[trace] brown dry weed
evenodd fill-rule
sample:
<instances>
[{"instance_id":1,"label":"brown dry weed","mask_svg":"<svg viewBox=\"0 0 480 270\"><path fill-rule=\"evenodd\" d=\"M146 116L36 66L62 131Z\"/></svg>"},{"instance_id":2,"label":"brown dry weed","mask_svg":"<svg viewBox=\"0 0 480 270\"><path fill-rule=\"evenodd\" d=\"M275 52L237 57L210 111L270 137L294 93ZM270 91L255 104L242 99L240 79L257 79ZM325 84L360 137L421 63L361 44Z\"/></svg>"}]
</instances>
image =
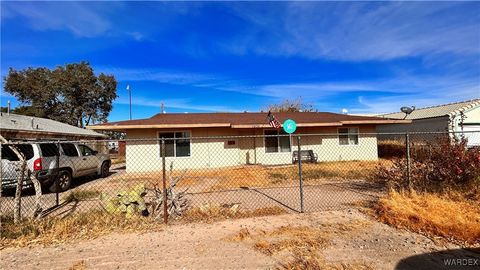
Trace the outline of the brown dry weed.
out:
<instances>
[{"instance_id":1,"label":"brown dry weed","mask_svg":"<svg viewBox=\"0 0 480 270\"><path fill-rule=\"evenodd\" d=\"M233 210L229 207L224 207L216 205L206 205L208 206L191 208L184 213L178 221L187 223L192 222L212 222L224 220L229 219L233 219L255 217L284 214L288 213L285 209L277 206L260 208L253 210Z\"/></svg>"},{"instance_id":2,"label":"brown dry weed","mask_svg":"<svg viewBox=\"0 0 480 270\"><path fill-rule=\"evenodd\" d=\"M19 247L33 245L43 245L45 246L67 242L74 242L78 240L91 239L113 232L140 232L153 231L162 229L164 225L150 218L145 218L140 216L128 219L121 215L113 215L100 211L88 212L75 214L61 218L47 218L40 220L28 220L18 224L13 224L12 218L2 218L0 249L7 247Z\"/></svg>"},{"instance_id":3,"label":"brown dry weed","mask_svg":"<svg viewBox=\"0 0 480 270\"><path fill-rule=\"evenodd\" d=\"M455 200L445 195L441 195L425 193L400 193L392 191L389 196L380 200L374 207L374 213L377 219L387 224L400 228L405 228L414 232L423 233L434 237L439 236L452 241L462 243L469 245L480 245L480 204L476 201L470 201L463 199L459 200Z\"/></svg>"},{"instance_id":4,"label":"brown dry weed","mask_svg":"<svg viewBox=\"0 0 480 270\"><path fill-rule=\"evenodd\" d=\"M335 235L355 234L368 227L371 223L364 221L356 220L345 223L323 224L317 227L295 226L283 226L270 231L257 230L253 233L247 228L243 228L236 234L226 239L229 241L240 241L248 243L256 250L269 256L279 256L279 254L290 254L293 259L285 259L285 256L280 256L280 260L288 261L279 265L277 269L372 269L372 267L363 263L326 263L318 251L328 245L332 236Z\"/></svg>"}]
</instances>

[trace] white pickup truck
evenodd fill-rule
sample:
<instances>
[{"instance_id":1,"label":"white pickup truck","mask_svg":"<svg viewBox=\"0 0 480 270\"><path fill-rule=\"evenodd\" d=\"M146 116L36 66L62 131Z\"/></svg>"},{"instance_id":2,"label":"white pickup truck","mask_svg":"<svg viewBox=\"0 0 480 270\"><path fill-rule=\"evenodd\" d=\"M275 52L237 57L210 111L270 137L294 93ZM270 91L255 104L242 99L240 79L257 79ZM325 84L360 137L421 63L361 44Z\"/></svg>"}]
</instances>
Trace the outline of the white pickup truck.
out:
<instances>
[{"instance_id":1,"label":"white pickup truck","mask_svg":"<svg viewBox=\"0 0 480 270\"><path fill-rule=\"evenodd\" d=\"M111 163L109 155L99 153L88 146L83 144L63 142L65 143L36 143L8 144L1 145L1 172L2 188L6 189L11 188L15 188L17 180L21 171L21 163L19 159L12 149L12 147L16 147L25 157L27 161L27 173L35 177L52 192L56 191L61 192L69 189L74 178L87 175L98 175L102 177L108 176ZM27 176L23 186L31 185L31 182Z\"/></svg>"}]
</instances>

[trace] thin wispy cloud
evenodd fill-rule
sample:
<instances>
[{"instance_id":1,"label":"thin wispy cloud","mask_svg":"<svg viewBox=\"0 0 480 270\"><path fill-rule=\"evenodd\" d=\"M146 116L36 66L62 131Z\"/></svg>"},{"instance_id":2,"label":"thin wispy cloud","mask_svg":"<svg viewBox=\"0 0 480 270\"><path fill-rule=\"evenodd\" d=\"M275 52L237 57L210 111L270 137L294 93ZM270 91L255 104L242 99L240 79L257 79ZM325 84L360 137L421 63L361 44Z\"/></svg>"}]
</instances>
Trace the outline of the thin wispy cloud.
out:
<instances>
[{"instance_id":1,"label":"thin wispy cloud","mask_svg":"<svg viewBox=\"0 0 480 270\"><path fill-rule=\"evenodd\" d=\"M196 72L189 72L177 70L166 70L151 68L126 68L104 67L98 67L96 72L102 72L108 74L114 74L118 81L128 82L137 81L152 81L164 83L177 84L192 84L199 84L214 81L212 80L218 81L223 78L220 76L207 74Z\"/></svg>"},{"instance_id":2,"label":"thin wispy cloud","mask_svg":"<svg viewBox=\"0 0 480 270\"><path fill-rule=\"evenodd\" d=\"M33 29L44 31L49 30L67 30L79 37L94 37L106 33L112 26L111 22L108 20L99 12L103 7L99 5L89 5L79 2L55 2L42 2L39 8L39 3L29 2L22 2L10 3L7 5L2 5L2 17L9 18L19 16L25 19Z\"/></svg>"},{"instance_id":3,"label":"thin wispy cloud","mask_svg":"<svg viewBox=\"0 0 480 270\"><path fill-rule=\"evenodd\" d=\"M160 113L161 104L163 103L166 112L169 112L170 109L190 111L196 111L219 112L235 112L239 110L234 107L210 105L201 105L195 102L191 99L175 99L153 100L149 98L141 97L135 97L132 101L132 105L143 107L151 107L158 108ZM113 102L116 104L129 105L130 103L127 98L121 98Z\"/></svg>"},{"instance_id":4,"label":"thin wispy cloud","mask_svg":"<svg viewBox=\"0 0 480 270\"><path fill-rule=\"evenodd\" d=\"M233 53L244 54L251 52L265 55L286 56L297 56L315 59L331 59L349 61L376 60L385 60L431 54L450 53L466 55L479 54L480 33L479 29L480 15L480 3L469 3L469 9L463 9L463 17L459 17L453 10L462 7L466 3L421 3L403 2L383 3L361 2L330 2L321 4L309 2L293 2L285 4L284 8L261 9L252 11L247 6L235 6L236 15L255 26L232 38L231 42L227 41L218 46Z\"/></svg>"}]
</instances>

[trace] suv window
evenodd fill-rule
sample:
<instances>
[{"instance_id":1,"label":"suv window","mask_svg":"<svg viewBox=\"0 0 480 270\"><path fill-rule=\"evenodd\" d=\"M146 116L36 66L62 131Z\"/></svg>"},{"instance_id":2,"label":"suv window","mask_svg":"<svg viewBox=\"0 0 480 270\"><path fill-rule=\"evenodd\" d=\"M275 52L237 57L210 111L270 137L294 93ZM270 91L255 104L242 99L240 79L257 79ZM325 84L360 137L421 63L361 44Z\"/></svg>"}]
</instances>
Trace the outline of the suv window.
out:
<instances>
[{"instance_id":1,"label":"suv window","mask_svg":"<svg viewBox=\"0 0 480 270\"><path fill-rule=\"evenodd\" d=\"M19 144L15 146L19 149L20 153L21 151L25 157L26 160L29 160L34 157L34 150L32 145L30 144Z\"/></svg>"},{"instance_id":2,"label":"suv window","mask_svg":"<svg viewBox=\"0 0 480 270\"><path fill-rule=\"evenodd\" d=\"M42 153L42 156L47 157L52 157L57 155L58 151L57 146L53 143L42 143L44 144L40 144L40 148Z\"/></svg>"},{"instance_id":3,"label":"suv window","mask_svg":"<svg viewBox=\"0 0 480 270\"><path fill-rule=\"evenodd\" d=\"M93 150L87 146L85 145L79 145L79 148L83 156L90 156L94 155L94 150Z\"/></svg>"},{"instance_id":4,"label":"suv window","mask_svg":"<svg viewBox=\"0 0 480 270\"><path fill-rule=\"evenodd\" d=\"M13 161L19 161L19 159L17 155L15 153L10 147L11 146L5 145L1 145L1 158L6 160Z\"/></svg>"},{"instance_id":5,"label":"suv window","mask_svg":"<svg viewBox=\"0 0 480 270\"><path fill-rule=\"evenodd\" d=\"M71 157L76 157L78 156L78 152L74 144L68 143L63 143L62 142L61 147L65 155Z\"/></svg>"}]
</instances>

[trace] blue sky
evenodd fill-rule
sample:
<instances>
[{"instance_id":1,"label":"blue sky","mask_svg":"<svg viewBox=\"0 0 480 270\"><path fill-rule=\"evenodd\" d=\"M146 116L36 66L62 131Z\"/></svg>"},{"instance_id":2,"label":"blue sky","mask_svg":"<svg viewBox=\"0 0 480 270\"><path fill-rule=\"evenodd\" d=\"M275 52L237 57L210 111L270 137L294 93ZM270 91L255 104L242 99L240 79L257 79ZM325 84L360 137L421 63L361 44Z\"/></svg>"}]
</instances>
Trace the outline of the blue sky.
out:
<instances>
[{"instance_id":1,"label":"blue sky","mask_svg":"<svg viewBox=\"0 0 480 270\"><path fill-rule=\"evenodd\" d=\"M21 69L31 66L46 66L50 68L72 62L89 61L96 71L115 75L118 81L118 98L115 102L109 121L128 119L128 95L125 85L130 84L133 95L133 118L145 118L159 112L162 101L168 112L256 111L271 103L301 97L321 111L341 112L344 107L351 113L392 112L405 105L428 106L480 97L480 2L474 2L249 2L9 2L1 1L1 74L3 79L10 67ZM15 99L1 90L1 105L5 106L8 100L17 105Z\"/></svg>"}]
</instances>

